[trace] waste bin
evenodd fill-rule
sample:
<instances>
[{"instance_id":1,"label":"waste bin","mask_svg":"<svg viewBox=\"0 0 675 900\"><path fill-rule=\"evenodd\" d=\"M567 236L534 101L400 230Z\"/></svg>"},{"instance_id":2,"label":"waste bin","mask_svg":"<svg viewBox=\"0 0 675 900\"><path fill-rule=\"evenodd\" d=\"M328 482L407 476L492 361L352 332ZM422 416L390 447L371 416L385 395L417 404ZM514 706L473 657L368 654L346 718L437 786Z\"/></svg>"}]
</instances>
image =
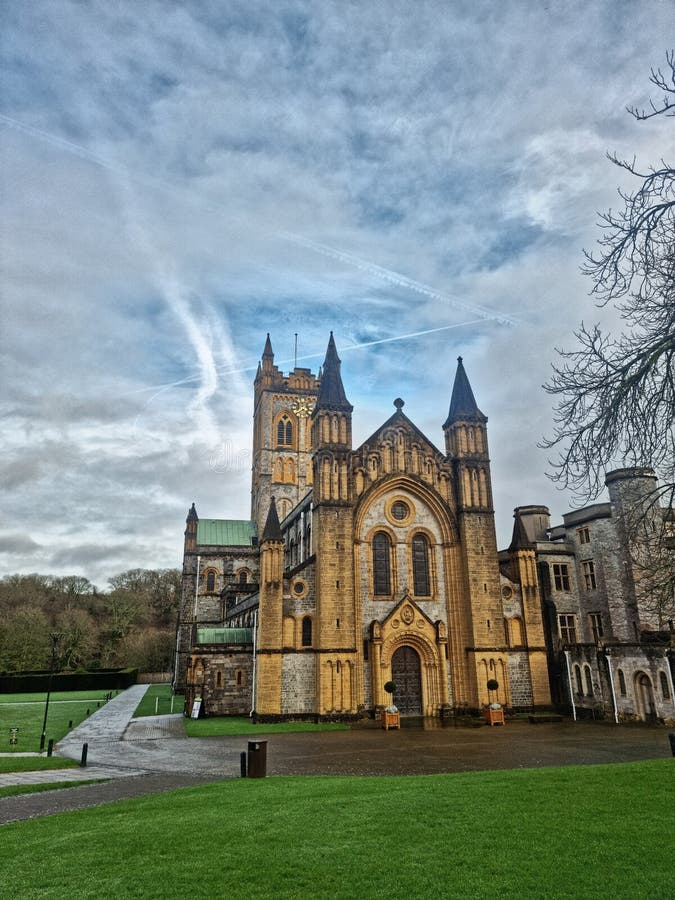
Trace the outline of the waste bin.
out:
<instances>
[{"instance_id":1,"label":"waste bin","mask_svg":"<svg viewBox=\"0 0 675 900\"><path fill-rule=\"evenodd\" d=\"M255 778L266 777L266 769L267 741L248 741L247 773L249 778Z\"/></svg>"}]
</instances>

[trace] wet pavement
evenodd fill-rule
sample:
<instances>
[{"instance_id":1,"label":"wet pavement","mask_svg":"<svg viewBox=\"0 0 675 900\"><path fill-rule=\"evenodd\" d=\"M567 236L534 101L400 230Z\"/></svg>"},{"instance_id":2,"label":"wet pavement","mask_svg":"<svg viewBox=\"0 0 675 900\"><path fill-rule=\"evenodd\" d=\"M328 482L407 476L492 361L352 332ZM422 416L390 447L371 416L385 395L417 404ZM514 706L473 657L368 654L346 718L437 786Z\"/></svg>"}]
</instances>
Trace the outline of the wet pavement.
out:
<instances>
[{"instance_id":1,"label":"wet pavement","mask_svg":"<svg viewBox=\"0 0 675 900\"><path fill-rule=\"evenodd\" d=\"M136 686L120 694L70 733L57 747L57 755L80 760L83 743L88 743L88 766L82 769L22 774L21 782L6 780L18 776L0 776L0 784L54 780L65 780L66 771L72 777L114 778L111 783L49 793L0 799L0 822L41 815L213 780L240 777L240 752L247 750L249 740L267 740L267 775L390 775L429 774L549 766L612 763L672 757L666 729L589 722L532 724L525 720L515 720L502 727L474 727L452 723L441 726L438 721L404 720L401 730L385 731L372 721L339 731L187 739L184 735L182 714L134 719L130 718L147 686ZM74 796L55 802L57 794Z\"/></svg>"}]
</instances>

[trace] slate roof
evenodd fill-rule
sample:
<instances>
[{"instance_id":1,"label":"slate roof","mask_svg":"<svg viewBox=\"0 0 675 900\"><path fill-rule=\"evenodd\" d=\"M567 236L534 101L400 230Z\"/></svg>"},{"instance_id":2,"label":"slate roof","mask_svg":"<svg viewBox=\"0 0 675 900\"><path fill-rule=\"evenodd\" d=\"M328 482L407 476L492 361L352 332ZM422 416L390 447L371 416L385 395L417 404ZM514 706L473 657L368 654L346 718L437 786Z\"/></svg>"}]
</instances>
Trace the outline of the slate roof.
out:
<instances>
[{"instance_id":1,"label":"slate roof","mask_svg":"<svg viewBox=\"0 0 675 900\"><path fill-rule=\"evenodd\" d=\"M275 498L272 496L265 525L263 530L262 541L283 541L284 539L280 526L276 505Z\"/></svg>"},{"instance_id":2,"label":"slate roof","mask_svg":"<svg viewBox=\"0 0 675 900\"><path fill-rule=\"evenodd\" d=\"M447 420L442 427L446 428L459 419L476 419L482 421L487 421L487 419L477 406L475 398L463 365L462 357L459 356L458 363Z\"/></svg>"},{"instance_id":3,"label":"slate roof","mask_svg":"<svg viewBox=\"0 0 675 900\"><path fill-rule=\"evenodd\" d=\"M341 377L341 362L338 356L332 330L331 331L325 359L323 364L320 385L317 398L316 409L325 408L352 411L353 408L347 399Z\"/></svg>"}]
</instances>

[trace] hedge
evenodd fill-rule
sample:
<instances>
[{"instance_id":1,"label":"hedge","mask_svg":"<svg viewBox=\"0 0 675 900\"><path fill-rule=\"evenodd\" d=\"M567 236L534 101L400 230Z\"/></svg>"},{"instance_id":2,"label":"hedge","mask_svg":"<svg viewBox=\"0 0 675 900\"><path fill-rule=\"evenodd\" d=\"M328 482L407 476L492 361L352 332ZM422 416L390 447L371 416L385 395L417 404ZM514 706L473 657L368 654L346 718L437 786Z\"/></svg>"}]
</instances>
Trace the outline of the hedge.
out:
<instances>
[{"instance_id":1,"label":"hedge","mask_svg":"<svg viewBox=\"0 0 675 900\"><path fill-rule=\"evenodd\" d=\"M61 672L53 674L51 687L52 691L67 691L112 689L123 690L137 682L138 674L138 668L99 669L94 671ZM47 691L49 684L50 674L47 670L37 672L21 672L0 674L0 693L26 693Z\"/></svg>"}]
</instances>

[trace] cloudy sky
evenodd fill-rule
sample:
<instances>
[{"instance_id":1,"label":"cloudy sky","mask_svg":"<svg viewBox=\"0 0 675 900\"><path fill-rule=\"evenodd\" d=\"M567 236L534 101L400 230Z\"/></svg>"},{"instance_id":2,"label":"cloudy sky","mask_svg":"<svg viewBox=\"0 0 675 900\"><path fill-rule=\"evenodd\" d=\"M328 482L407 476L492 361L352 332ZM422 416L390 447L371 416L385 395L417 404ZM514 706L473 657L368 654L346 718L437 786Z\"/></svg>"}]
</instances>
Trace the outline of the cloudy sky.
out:
<instances>
[{"instance_id":1,"label":"cloudy sky","mask_svg":"<svg viewBox=\"0 0 675 900\"><path fill-rule=\"evenodd\" d=\"M407 415L440 447L456 361L461 353L480 408L488 415L499 545L508 544L515 505L546 502L557 519L571 504L546 478L547 456L536 444L551 428L551 401L542 390L557 346L570 346L578 322L600 320L579 270L582 249L597 240L596 212L615 203L620 174L604 157L608 149L646 164L666 154L662 122L636 123L624 109L649 99L649 67L663 64L675 23L672 2L487 2L223 2L6 0L2 14L1 164L2 414L0 572L82 573L104 588L109 575L127 568L180 566L185 514L194 499L201 517L249 517L252 379L268 330L284 371L292 365L295 332L302 364L317 368L334 329L358 443L393 412L392 398L403 396Z\"/></svg>"}]
</instances>

